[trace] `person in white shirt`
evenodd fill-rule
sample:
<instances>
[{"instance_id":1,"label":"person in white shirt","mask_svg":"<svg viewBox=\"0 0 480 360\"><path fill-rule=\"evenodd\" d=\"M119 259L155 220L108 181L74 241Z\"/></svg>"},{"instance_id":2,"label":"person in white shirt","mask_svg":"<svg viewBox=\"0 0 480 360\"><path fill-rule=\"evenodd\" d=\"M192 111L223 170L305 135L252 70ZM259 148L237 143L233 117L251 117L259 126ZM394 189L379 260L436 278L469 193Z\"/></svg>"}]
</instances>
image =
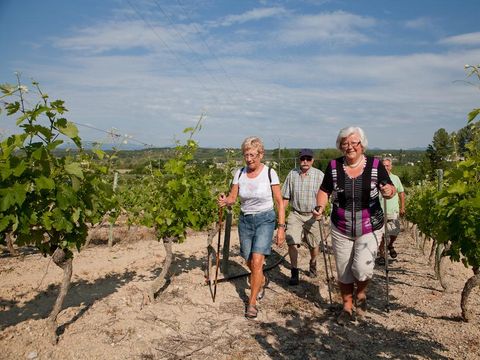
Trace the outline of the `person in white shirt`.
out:
<instances>
[{"instance_id":1,"label":"person in white shirt","mask_svg":"<svg viewBox=\"0 0 480 360\"><path fill-rule=\"evenodd\" d=\"M267 279L263 273L264 257L271 254L271 248L275 227L276 215L274 208L274 201L277 208L278 218L278 227L276 239L278 246L284 245L285 237L285 213L278 176L275 170L269 168L261 162L264 156L264 145L259 137L248 137L243 142L241 147L246 166L236 171L229 195L220 194L218 198L218 206L232 206L236 201L237 197L240 197L241 209L238 226L241 254L246 261L251 273L250 278L251 290L245 314L248 319L256 319L258 312L257 301L263 297Z\"/></svg>"}]
</instances>

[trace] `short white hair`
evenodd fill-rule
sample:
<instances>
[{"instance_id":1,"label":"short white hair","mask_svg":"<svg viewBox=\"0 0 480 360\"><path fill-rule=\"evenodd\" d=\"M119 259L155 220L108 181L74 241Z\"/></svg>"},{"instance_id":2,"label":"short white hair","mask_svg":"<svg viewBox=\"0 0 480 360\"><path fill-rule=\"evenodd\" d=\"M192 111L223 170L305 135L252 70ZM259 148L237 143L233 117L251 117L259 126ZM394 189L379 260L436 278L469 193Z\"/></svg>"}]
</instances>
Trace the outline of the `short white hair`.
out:
<instances>
[{"instance_id":1,"label":"short white hair","mask_svg":"<svg viewBox=\"0 0 480 360\"><path fill-rule=\"evenodd\" d=\"M350 126L344 128L340 130L337 137L336 144L337 149L341 151L342 149L341 144L342 140L353 134L357 134L359 136L364 152L367 148L368 144L368 140L363 130L359 127Z\"/></svg>"},{"instance_id":2,"label":"short white hair","mask_svg":"<svg viewBox=\"0 0 480 360\"><path fill-rule=\"evenodd\" d=\"M264 152L264 146L262 141L259 137L253 136L251 136L246 138L243 142L241 146L242 152L244 152L247 150L252 149L256 150L259 154L263 154Z\"/></svg>"}]
</instances>

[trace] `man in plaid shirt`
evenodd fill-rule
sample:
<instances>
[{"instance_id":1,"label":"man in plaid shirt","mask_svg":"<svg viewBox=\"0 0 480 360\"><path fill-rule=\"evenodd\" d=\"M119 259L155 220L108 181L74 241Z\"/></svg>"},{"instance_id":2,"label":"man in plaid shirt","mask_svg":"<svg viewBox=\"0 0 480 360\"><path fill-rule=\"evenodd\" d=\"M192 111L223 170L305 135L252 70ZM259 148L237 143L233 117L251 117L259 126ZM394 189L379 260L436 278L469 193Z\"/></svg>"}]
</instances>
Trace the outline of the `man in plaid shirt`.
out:
<instances>
[{"instance_id":1,"label":"man in plaid shirt","mask_svg":"<svg viewBox=\"0 0 480 360\"><path fill-rule=\"evenodd\" d=\"M310 256L309 277L316 277L317 273L316 266L316 259L319 252L319 246L320 242L318 226L315 228L316 220L312 215L312 211L316 204L316 195L324 178L324 173L316 168L312 167L314 161L312 149L303 149L299 151L300 168L294 169L290 171L286 178L282 188L282 193L285 210L290 203L291 209L287 221L287 234L286 239L288 246L289 254L291 265L291 278L289 282L290 285L299 285L298 253L297 249L304 240L310 249Z\"/></svg>"}]
</instances>

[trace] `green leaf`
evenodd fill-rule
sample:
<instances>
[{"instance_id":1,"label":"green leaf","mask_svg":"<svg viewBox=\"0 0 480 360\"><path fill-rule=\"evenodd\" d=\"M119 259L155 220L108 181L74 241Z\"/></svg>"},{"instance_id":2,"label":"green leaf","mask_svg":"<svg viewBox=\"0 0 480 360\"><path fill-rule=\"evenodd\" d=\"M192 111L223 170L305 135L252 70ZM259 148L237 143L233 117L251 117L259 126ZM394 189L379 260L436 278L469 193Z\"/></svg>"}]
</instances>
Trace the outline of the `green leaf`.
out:
<instances>
[{"instance_id":1,"label":"green leaf","mask_svg":"<svg viewBox=\"0 0 480 360\"><path fill-rule=\"evenodd\" d=\"M72 188L65 185L61 185L57 190L56 198L57 200L57 204L59 208L64 210L70 208L74 203L75 205L77 201L77 197L76 194Z\"/></svg>"},{"instance_id":2,"label":"green leaf","mask_svg":"<svg viewBox=\"0 0 480 360\"><path fill-rule=\"evenodd\" d=\"M72 223L68 221L65 215L59 208L56 208L52 213L52 221L53 219L52 227L59 232L66 234L68 234L72 231L73 227Z\"/></svg>"},{"instance_id":3,"label":"green leaf","mask_svg":"<svg viewBox=\"0 0 480 360\"><path fill-rule=\"evenodd\" d=\"M59 125L58 126L58 130L63 134L72 139L77 138L78 136L78 129L76 125L74 123L70 122L65 122L67 123L62 123Z\"/></svg>"},{"instance_id":4,"label":"green leaf","mask_svg":"<svg viewBox=\"0 0 480 360\"><path fill-rule=\"evenodd\" d=\"M55 109L59 114L63 114L63 113L68 110L64 107L64 101L62 100L56 100L50 103L51 107Z\"/></svg>"},{"instance_id":5,"label":"green leaf","mask_svg":"<svg viewBox=\"0 0 480 360\"><path fill-rule=\"evenodd\" d=\"M71 177L72 185L72 189L76 192L78 192L80 190L81 186L81 181L76 177Z\"/></svg>"},{"instance_id":6,"label":"green leaf","mask_svg":"<svg viewBox=\"0 0 480 360\"><path fill-rule=\"evenodd\" d=\"M5 105L5 109L7 110L7 115L11 115L15 113L19 110L20 106L20 103L17 101L13 103L9 103Z\"/></svg>"},{"instance_id":7,"label":"green leaf","mask_svg":"<svg viewBox=\"0 0 480 360\"><path fill-rule=\"evenodd\" d=\"M81 212L81 208L76 208L73 210L72 217L73 222L78 223L78 221L80 217Z\"/></svg>"},{"instance_id":8,"label":"green leaf","mask_svg":"<svg viewBox=\"0 0 480 360\"><path fill-rule=\"evenodd\" d=\"M25 184L17 183L9 188L0 189L0 211L5 211L14 205L22 205L26 198L26 188Z\"/></svg>"},{"instance_id":9,"label":"green leaf","mask_svg":"<svg viewBox=\"0 0 480 360\"><path fill-rule=\"evenodd\" d=\"M93 149L92 152L97 155L97 156L101 161L104 158L105 154L105 152L103 150L99 149Z\"/></svg>"},{"instance_id":10,"label":"green leaf","mask_svg":"<svg viewBox=\"0 0 480 360\"><path fill-rule=\"evenodd\" d=\"M51 179L48 178L44 176L40 176L40 177L35 179L35 182L37 191L46 190L51 190L55 188L55 182Z\"/></svg>"},{"instance_id":11,"label":"green leaf","mask_svg":"<svg viewBox=\"0 0 480 360\"><path fill-rule=\"evenodd\" d=\"M480 108L476 109L475 109L471 111L468 115L468 121L469 123L473 121L480 112Z\"/></svg>"},{"instance_id":12,"label":"green leaf","mask_svg":"<svg viewBox=\"0 0 480 360\"><path fill-rule=\"evenodd\" d=\"M13 171L13 175L17 177L21 176L27 168L27 165L25 161L23 160L22 160L11 170Z\"/></svg>"},{"instance_id":13,"label":"green leaf","mask_svg":"<svg viewBox=\"0 0 480 360\"><path fill-rule=\"evenodd\" d=\"M44 105L37 105L33 110L25 113L28 114L32 121L37 119L38 116L45 112L49 111L50 109L48 106Z\"/></svg>"},{"instance_id":14,"label":"green leaf","mask_svg":"<svg viewBox=\"0 0 480 360\"><path fill-rule=\"evenodd\" d=\"M38 160L42 159L42 155L44 154L45 149L43 147L39 147L34 151L32 153L32 158L36 160Z\"/></svg>"},{"instance_id":15,"label":"green leaf","mask_svg":"<svg viewBox=\"0 0 480 360\"><path fill-rule=\"evenodd\" d=\"M67 174L76 176L77 178L82 179L84 178L83 172L80 163L74 162L73 162L66 165L65 166L65 170Z\"/></svg>"},{"instance_id":16,"label":"green leaf","mask_svg":"<svg viewBox=\"0 0 480 360\"><path fill-rule=\"evenodd\" d=\"M447 189L448 193L453 194L457 194L461 195L465 193L466 191L466 184L462 182L457 182L453 184Z\"/></svg>"},{"instance_id":17,"label":"green leaf","mask_svg":"<svg viewBox=\"0 0 480 360\"><path fill-rule=\"evenodd\" d=\"M16 124L17 126L19 125L27 119L29 118L29 114L26 113L21 116L16 120Z\"/></svg>"},{"instance_id":18,"label":"green leaf","mask_svg":"<svg viewBox=\"0 0 480 360\"><path fill-rule=\"evenodd\" d=\"M4 217L0 217L0 232L4 231L9 226L11 219L12 221L12 216L2 216Z\"/></svg>"},{"instance_id":19,"label":"green leaf","mask_svg":"<svg viewBox=\"0 0 480 360\"><path fill-rule=\"evenodd\" d=\"M57 140L56 140L52 142L47 145L47 149L51 151L54 150L64 142L64 141L59 139Z\"/></svg>"},{"instance_id":20,"label":"green leaf","mask_svg":"<svg viewBox=\"0 0 480 360\"><path fill-rule=\"evenodd\" d=\"M44 214L43 212L41 219L42 219L42 223L43 227L47 230L51 230L53 222L51 218L52 213L50 212L45 212Z\"/></svg>"}]
</instances>

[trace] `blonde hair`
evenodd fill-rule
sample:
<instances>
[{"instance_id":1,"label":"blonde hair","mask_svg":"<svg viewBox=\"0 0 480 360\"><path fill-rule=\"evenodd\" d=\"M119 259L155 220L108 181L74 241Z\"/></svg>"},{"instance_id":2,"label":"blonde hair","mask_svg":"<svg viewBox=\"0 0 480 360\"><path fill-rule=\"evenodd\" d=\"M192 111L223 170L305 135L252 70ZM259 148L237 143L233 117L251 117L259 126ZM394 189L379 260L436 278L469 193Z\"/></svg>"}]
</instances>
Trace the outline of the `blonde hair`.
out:
<instances>
[{"instance_id":1,"label":"blonde hair","mask_svg":"<svg viewBox=\"0 0 480 360\"><path fill-rule=\"evenodd\" d=\"M344 128L340 130L338 136L337 135L336 145L337 149L341 151L342 149L341 144L342 140L353 134L357 134L359 136L361 144L364 150L364 152L367 148L368 144L368 140L363 130L359 127L350 126Z\"/></svg>"},{"instance_id":2,"label":"blonde hair","mask_svg":"<svg viewBox=\"0 0 480 360\"><path fill-rule=\"evenodd\" d=\"M257 150L259 154L263 154L264 152L264 146L262 141L259 137L251 136L252 137L247 137L243 142L241 146L241 147L243 154L246 150L250 149L254 149Z\"/></svg>"}]
</instances>

